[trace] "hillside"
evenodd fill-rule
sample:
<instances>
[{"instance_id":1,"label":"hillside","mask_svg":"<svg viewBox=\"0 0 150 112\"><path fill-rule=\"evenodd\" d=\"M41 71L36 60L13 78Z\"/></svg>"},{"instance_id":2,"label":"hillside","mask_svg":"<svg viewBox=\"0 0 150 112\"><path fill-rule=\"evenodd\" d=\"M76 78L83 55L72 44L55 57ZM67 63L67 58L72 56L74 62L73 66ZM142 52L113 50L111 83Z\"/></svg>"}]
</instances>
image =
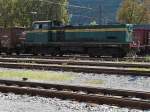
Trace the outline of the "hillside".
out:
<instances>
[{"instance_id":1,"label":"hillside","mask_svg":"<svg viewBox=\"0 0 150 112\"><path fill-rule=\"evenodd\" d=\"M105 24L110 23L114 23L116 20L116 14L117 10L119 7L122 1L123 0L70 0L70 4L82 6L87 7L93 8L91 9L93 10L85 9L71 7L69 8L69 12L71 15L71 23L74 24L89 24L90 22L95 20L98 23Z\"/></svg>"}]
</instances>

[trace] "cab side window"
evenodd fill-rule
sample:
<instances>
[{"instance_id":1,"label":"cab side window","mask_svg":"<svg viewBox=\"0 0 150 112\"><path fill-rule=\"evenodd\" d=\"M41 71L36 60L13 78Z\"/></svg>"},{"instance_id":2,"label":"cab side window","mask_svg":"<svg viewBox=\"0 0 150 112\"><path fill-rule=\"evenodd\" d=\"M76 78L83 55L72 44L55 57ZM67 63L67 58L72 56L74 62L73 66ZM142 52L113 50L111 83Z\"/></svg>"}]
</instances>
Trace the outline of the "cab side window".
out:
<instances>
[{"instance_id":1,"label":"cab side window","mask_svg":"<svg viewBox=\"0 0 150 112\"><path fill-rule=\"evenodd\" d=\"M47 30L51 28L52 24L47 22L43 22L45 23L34 23L33 26L33 30L39 30L39 29L43 30Z\"/></svg>"},{"instance_id":2,"label":"cab side window","mask_svg":"<svg viewBox=\"0 0 150 112\"><path fill-rule=\"evenodd\" d=\"M42 25L42 29L49 29L49 27L48 23L43 23Z\"/></svg>"},{"instance_id":3,"label":"cab side window","mask_svg":"<svg viewBox=\"0 0 150 112\"><path fill-rule=\"evenodd\" d=\"M40 27L40 25L38 24L34 24L33 26L33 30L38 30Z\"/></svg>"}]
</instances>

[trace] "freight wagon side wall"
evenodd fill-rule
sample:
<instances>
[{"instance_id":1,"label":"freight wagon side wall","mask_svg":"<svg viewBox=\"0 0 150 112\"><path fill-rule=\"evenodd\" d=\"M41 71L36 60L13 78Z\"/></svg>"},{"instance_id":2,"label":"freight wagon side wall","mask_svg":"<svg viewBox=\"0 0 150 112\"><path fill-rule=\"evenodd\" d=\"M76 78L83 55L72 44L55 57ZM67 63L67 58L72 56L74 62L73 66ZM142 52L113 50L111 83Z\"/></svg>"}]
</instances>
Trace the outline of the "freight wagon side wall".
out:
<instances>
[{"instance_id":1,"label":"freight wagon side wall","mask_svg":"<svg viewBox=\"0 0 150 112\"><path fill-rule=\"evenodd\" d=\"M134 40L137 44L139 40L140 44L141 45L145 45L146 43L146 33L144 29L135 29L133 33L134 37Z\"/></svg>"},{"instance_id":2,"label":"freight wagon side wall","mask_svg":"<svg viewBox=\"0 0 150 112\"><path fill-rule=\"evenodd\" d=\"M1 47L4 48L11 48L12 47L11 42L11 33L10 29L6 29L2 28L1 31Z\"/></svg>"},{"instance_id":3,"label":"freight wagon side wall","mask_svg":"<svg viewBox=\"0 0 150 112\"><path fill-rule=\"evenodd\" d=\"M148 44L150 47L150 30L148 30Z\"/></svg>"},{"instance_id":4,"label":"freight wagon side wall","mask_svg":"<svg viewBox=\"0 0 150 112\"><path fill-rule=\"evenodd\" d=\"M23 39L22 41L22 32L26 31L25 30L25 28L17 27L15 28L11 28L10 31L11 29L11 34L10 39L11 37L11 43L13 47L13 48L18 47L20 47L22 43Z\"/></svg>"},{"instance_id":5,"label":"freight wagon side wall","mask_svg":"<svg viewBox=\"0 0 150 112\"><path fill-rule=\"evenodd\" d=\"M26 29L24 28L19 27L16 27L12 28L0 28L0 39L1 51L4 52L12 52L16 51L17 47L18 45L18 47L21 46L21 41L23 40L20 39L23 31Z\"/></svg>"},{"instance_id":6,"label":"freight wagon side wall","mask_svg":"<svg viewBox=\"0 0 150 112\"><path fill-rule=\"evenodd\" d=\"M148 51L148 54L150 54L150 30L148 30L147 33L148 43L147 47Z\"/></svg>"}]
</instances>

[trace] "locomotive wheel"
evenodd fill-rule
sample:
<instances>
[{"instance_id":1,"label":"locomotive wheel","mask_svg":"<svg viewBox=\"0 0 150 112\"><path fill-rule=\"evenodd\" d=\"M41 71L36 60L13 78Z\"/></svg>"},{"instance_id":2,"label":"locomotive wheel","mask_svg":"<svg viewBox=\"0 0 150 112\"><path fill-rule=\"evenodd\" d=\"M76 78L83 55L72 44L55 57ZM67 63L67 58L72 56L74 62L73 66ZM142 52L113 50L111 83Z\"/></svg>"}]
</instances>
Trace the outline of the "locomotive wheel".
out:
<instances>
[{"instance_id":1,"label":"locomotive wheel","mask_svg":"<svg viewBox=\"0 0 150 112\"><path fill-rule=\"evenodd\" d=\"M13 53L9 52L6 52L6 55L11 55Z\"/></svg>"},{"instance_id":2,"label":"locomotive wheel","mask_svg":"<svg viewBox=\"0 0 150 112\"><path fill-rule=\"evenodd\" d=\"M65 54L61 52L59 54L60 58L61 57Z\"/></svg>"},{"instance_id":3,"label":"locomotive wheel","mask_svg":"<svg viewBox=\"0 0 150 112\"><path fill-rule=\"evenodd\" d=\"M126 54L124 53L116 54L118 53L114 54L113 53L112 58L122 58L126 56Z\"/></svg>"},{"instance_id":4,"label":"locomotive wheel","mask_svg":"<svg viewBox=\"0 0 150 112\"><path fill-rule=\"evenodd\" d=\"M96 56L92 54L89 54L90 59L91 58L94 58Z\"/></svg>"},{"instance_id":5,"label":"locomotive wheel","mask_svg":"<svg viewBox=\"0 0 150 112\"><path fill-rule=\"evenodd\" d=\"M63 54L59 54L59 57L63 57Z\"/></svg>"},{"instance_id":6,"label":"locomotive wheel","mask_svg":"<svg viewBox=\"0 0 150 112\"><path fill-rule=\"evenodd\" d=\"M37 56L38 54L37 53L33 53L33 56Z\"/></svg>"},{"instance_id":7,"label":"locomotive wheel","mask_svg":"<svg viewBox=\"0 0 150 112\"><path fill-rule=\"evenodd\" d=\"M20 52L18 51L16 51L16 55L20 55Z\"/></svg>"},{"instance_id":8,"label":"locomotive wheel","mask_svg":"<svg viewBox=\"0 0 150 112\"><path fill-rule=\"evenodd\" d=\"M57 52L56 51L52 53L51 52L51 56L53 56L53 57L57 56Z\"/></svg>"},{"instance_id":9,"label":"locomotive wheel","mask_svg":"<svg viewBox=\"0 0 150 112\"><path fill-rule=\"evenodd\" d=\"M61 53L61 50L60 52L59 48L55 48L51 54L51 56L55 57L55 56L59 55L60 57ZM62 53L62 55L63 55L63 54Z\"/></svg>"},{"instance_id":10,"label":"locomotive wheel","mask_svg":"<svg viewBox=\"0 0 150 112\"><path fill-rule=\"evenodd\" d=\"M6 53L6 55L12 55L12 52L9 50L7 50Z\"/></svg>"},{"instance_id":11,"label":"locomotive wheel","mask_svg":"<svg viewBox=\"0 0 150 112\"><path fill-rule=\"evenodd\" d=\"M112 58L119 58L119 56L116 52L116 54L112 54Z\"/></svg>"},{"instance_id":12,"label":"locomotive wheel","mask_svg":"<svg viewBox=\"0 0 150 112\"><path fill-rule=\"evenodd\" d=\"M43 53L39 54L42 56L45 56L45 54Z\"/></svg>"}]
</instances>

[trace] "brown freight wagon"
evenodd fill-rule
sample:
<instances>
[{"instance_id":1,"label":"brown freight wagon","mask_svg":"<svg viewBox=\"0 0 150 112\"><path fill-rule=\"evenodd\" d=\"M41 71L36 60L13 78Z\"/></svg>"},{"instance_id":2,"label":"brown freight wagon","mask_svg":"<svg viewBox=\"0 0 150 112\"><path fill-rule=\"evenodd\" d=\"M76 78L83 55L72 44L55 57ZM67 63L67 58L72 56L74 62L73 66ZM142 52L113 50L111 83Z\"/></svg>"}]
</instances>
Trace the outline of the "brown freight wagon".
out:
<instances>
[{"instance_id":1,"label":"brown freight wagon","mask_svg":"<svg viewBox=\"0 0 150 112\"><path fill-rule=\"evenodd\" d=\"M0 31L0 51L5 53L10 54L14 52L17 53L19 53L20 47L24 39L22 36L22 34L25 30L25 28L20 27L6 28L2 28L1 26Z\"/></svg>"},{"instance_id":2,"label":"brown freight wagon","mask_svg":"<svg viewBox=\"0 0 150 112\"><path fill-rule=\"evenodd\" d=\"M138 27L140 28L135 28L133 33L134 37L134 41L139 48L140 50L140 54L150 54L150 28L148 27L144 28L146 27Z\"/></svg>"}]
</instances>

